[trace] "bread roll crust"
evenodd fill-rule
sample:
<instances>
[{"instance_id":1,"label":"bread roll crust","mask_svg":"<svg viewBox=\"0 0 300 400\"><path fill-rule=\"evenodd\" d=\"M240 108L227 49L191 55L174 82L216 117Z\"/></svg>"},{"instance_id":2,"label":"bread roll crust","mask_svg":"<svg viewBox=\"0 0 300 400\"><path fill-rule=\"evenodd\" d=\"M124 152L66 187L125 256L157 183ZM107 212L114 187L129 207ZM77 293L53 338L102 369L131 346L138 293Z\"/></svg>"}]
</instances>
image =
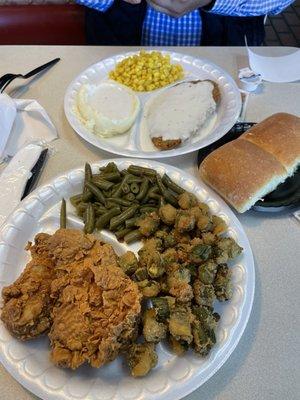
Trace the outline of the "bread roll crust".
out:
<instances>
[{"instance_id":1,"label":"bread roll crust","mask_svg":"<svg viewBox=\"0 0 300 400\"><path fill-rule=\"evenodd\" d=\"M296 116L286 113L278 113L273 115L251 128L240 137L246 140L253 143L268 152L274 155L281 164L286 168L288 175L292 175L300 162L300 118Z\"/></svg>"},{"instance_id":2,"label":"bread roll crust","mask_svg":"<svg viewBox=\"0 0 300 400\"><path fill-rule=\"evenodd\" d=\"M280 183L284 181L286 177L286 171L275 157L254 144L243 139L238 139L222 146L207 156L203 161L200 167L200 172L201 178L241 213L247 210L258 200L276 187Z\"/></svg>"}]
</instances>

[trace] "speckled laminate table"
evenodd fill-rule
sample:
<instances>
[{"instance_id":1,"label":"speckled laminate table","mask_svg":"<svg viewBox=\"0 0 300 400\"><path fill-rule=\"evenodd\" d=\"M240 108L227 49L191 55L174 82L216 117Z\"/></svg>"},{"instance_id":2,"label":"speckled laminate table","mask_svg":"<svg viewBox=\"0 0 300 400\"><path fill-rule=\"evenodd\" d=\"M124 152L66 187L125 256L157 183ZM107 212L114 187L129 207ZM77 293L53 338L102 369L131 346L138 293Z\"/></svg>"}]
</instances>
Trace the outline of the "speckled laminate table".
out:
<instances>
[{"instance_id":1,"label":"speckled laminate table","mask_svg":"<svg viewBox=\"0 0 300 400\"><path fill-rule=\"evenodd\" d=\"M184 400L299 400L300 386L299 294L300 256L300 223L292 216L291 211L275 214L258 213L251 211L238 216L251 242L256 264L256 289L253 310L246 330L237 348L222 368L203 386L188 396ZM44 183L61 172L81 165L87 160L91 162L101 159L110 158L114 156L90 146L77 136L69 125L64 115L63 106L64 93L68 84L81 70L105 57L129 50L128 48L106 47L30 46L1 46L0 51L0 76L8 72L25 72L55 57L62 57L56 66L39 78L26 85L21 80L10 86L9 93L15 97L35 98L44 106L53 120L59 132L59 139L52 144L52 152L38 184ZM246 121L259 121L273 113L283 111L300 115L300 82L284 84L265 83L260 93L250 97L246 115ZM229 72L236 80L238 68L247 64L245 48L179 48L175 50L195 56L208 58ZM38 399L23 388L0 366L0 400L27 400ZM180 167L196 175L196 153L160 161ZM259 50L272 55L280 55L291 50L286 48L266 48Z\"/></svg>"}]
</instances>

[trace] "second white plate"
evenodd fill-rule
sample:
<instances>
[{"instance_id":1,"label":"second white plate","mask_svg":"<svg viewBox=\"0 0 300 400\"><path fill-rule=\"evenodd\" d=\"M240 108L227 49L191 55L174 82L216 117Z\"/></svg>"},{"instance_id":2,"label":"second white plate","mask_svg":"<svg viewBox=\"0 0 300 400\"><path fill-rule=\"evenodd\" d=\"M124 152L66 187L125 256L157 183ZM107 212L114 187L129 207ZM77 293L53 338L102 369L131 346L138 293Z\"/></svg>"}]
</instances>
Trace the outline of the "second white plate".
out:
<instances>
[{"instance_id":1,"label":"second white plate","mask_svg":"<svg viewBox=\"0 0 300 400\"><path fill-rule=\"evenodd\" d=\"M101 61L89 67L85 70L73 80L67 89L64 102L65 114L70 124L77 133L80 136L88 142L99 148L112 153L131 157L148 158L162 158L175 156L192 152L208 145L214 142L220 138L230 130L236 121L239 115L241 107L241 98L239 90L236 84L230 75L218 66L205 59L196 58L186 55L174 52L162 51L163 54L169 54L171 58L172 63L178 63L183 66L185 73L185 80L200 79L210 79L214 81L218 84L221 94L221 101L218 107L216 120L206 136L198 139L196 137L177 148L165 151L160 151L153 146L150 140L142 137L140 127L143 110L141 110L140 114L131 130L127 133L110 138L101 138L92 133L83 125L74 111L78 92L81 86L86 83L97 84L108 79L108 72L115 68L116 64L125 58L138 52L130 52L114 56ZM158 91L144 93L137 93L141 101L141 109L151 96L155 95Z\"/></svg>"}]
</instances>

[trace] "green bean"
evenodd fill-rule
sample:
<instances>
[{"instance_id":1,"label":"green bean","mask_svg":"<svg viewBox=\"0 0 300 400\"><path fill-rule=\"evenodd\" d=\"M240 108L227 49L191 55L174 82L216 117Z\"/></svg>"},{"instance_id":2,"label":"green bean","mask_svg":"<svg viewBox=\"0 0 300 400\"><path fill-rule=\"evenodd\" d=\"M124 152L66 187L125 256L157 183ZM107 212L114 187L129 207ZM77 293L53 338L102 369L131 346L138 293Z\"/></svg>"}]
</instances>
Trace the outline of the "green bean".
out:
<instances>
[{"instance_id":1,"label":"green bean","mask_svg":"<svg viewBox=\"0 0 300 400\"><path fill-rule=\"evenodd\" d=\"M138 205L134 205L128 208L119 215L115 217L112 218L110 222L110 230L112 230L116 228L134 215L139 207Z\"/></svg>"},{"instance_id":2,"label":"green bean","mask_svg":"<svg viewBox=\"0 0 300 400\"><path fill-rule=\"evenodd\" d=\"M121 182L116 184L115 184L113 189L112 190L111 196L112 195L120 188L121 184Z\"/></svg>"},{"instance_id":3,"label":"green bean","mask_svg":"<svg viewBox=\"0 0 300 400\"><path fill-rule=\"evenodd\" d=\"M110 197L106 199L108 200L106 201L109 201L113 203L128 207L132 205L132 202L130 201L119 198L114 198Z\"/></svg>"},{"instance_id":4,"label":"green bean","mask_svg":"<svg viewBox=\"0 0 300 400\"><path fill-rule=\"evenodd\" d=\"M109 163L105 166L104 167L100 167L99 170L105 172L109 173L114 172L119 172L118 168L114 162L111 162Z\"/></svg>"},{"instance_id":5,"label":"green bean","mask_svg":"<svg viewBox=\"0 0 300 400\"><path fill-rule=\"evenodd\" d=\"M128 194L130 191L130 186L126 183L122 185L122 191L124 194Z\"/></svg>"},{"instance_id":6,"label":"green bean","mask_svg":"<svg viewBox=\"0 0 300 400\"><path fill-rule=\"evenodd\" d=\"M96 228L100 230L106 227L109 223L112 218L119 214L120 214L120 208L118 207L116 207L111 209L97 219L96 224Z\"/></svg>"},{"instance_id":7,"label":"green bean","mask_svg":"<svg viewBox=\"0 0 300 400\"><path fill-rule=\"evenodd\" d=\"M132 217L134 218L127 219L125 222L125 224L126 228L130 228L134 227L138 218L139 217Z\"/></svg>"},{"instance_id":8,"label":"green bean","mask_svg":"<svg viewBox=\"0 0 300 400\"><path fill-rule=\"evenodd\" d=\"M132 175L130 174L128 178L128 184L136 183L140 183L144 180L140 177L136 177L138 176Z\"/></svg>"},{"instance_id":9,"label":"green bean","mask_svg":"<svg viewBox=\"0 0 300 400\"><path fill-rule=\"evenodd\" d=\"M100 189L94 185L94 184L90 182L86 182L85 186L89 189L92 194L96 197L98 201L104 205L105 205L106 201L104 196Z\"/></svg>"},{"instance_id":10,"label":"green bean","mask_svg":"<svg viewBox=\"0 0 300 400\"><path fill-rule=\"evenodd\" d=\"M127 170L130 173L135 174L133 175L144 176L155 177L157 174L155 170L148 168L134 165L130 165Z\"/></svg>"},{"instance_id":11,"label":"green bean","mask_svg":"<svg viewBox=\"0 0 300 400\"><path fill-rule=\"evenodd\" d=\"M108 190L115 185L113 184L115 183L102 179L97 179L93 178L92 183L99 188L103 190Z\"/></svg>"},{"instance_id":12,"label":"green bean","mask_svg":"<svg viewBox=\"0 0 300 400\"><path fill-rule=\"evenodd\" d=\"M103 191L104 198L105 197L111 197L112 191L113 190L105 190L107 191Z\"/></svg>"},{"instance_id":13,"label":"green bean","mask_svg":"<svg viewBox=\"0 0 300 400\"><path fill-rule=\"evenodd\" d=\"M115 235L118 240L123 238L126 235L131 232L131 229L125 228L121 229L119 229L119 230L115 232Z\"/></svg>"},{"instance_id":14,"label":"green bean","mask_svg":"<svg viewBox=\"0 0 300 400\"><path fill-rule=\"evenodd\" d=\"M66 214L66 202L64 198L63 198L61 203L60 216L60 228L66 228L67 217Z\"/></svg>"},{"instance_id":15,"label":"green bean","mask_svg":"<svg viewBox=\"0 0 300 400\"><path fill-rule=\"evenodd\" d=\"M148 191L148 195L152 193L157 193L159 191L159 187L156 185L152 186Z\"/></svg>"},{"instance_id":16,"label":"green bean","mask_svg":"<svg viewBox=\"0 0 300 400\"><path fill-rule=\"evenodd\" d=\"M176 198L164 185L160 176L158 174L156 177L157 184L161 193L167 202L176 207L178 206L178 203Z\"/></svg>"},{"instance_id":17,"label":"green bean","mask_svg":"<svg viewBox=\"0 0 300 400\"><path fill-rule=\"evenodd\" d=\"M85 180L87 181L91 181L93 176L92 174L92 170L90 165L89 163L85 163Z\"/></svg>"},{"instance_id":18,"label":"green bean","mask_svg":"<svg viewBox=\"0 0 300 400\"><path fill-rule=\"evenodd\" d=\"M122 197L126 200L132 202L135 200L135 195L133 193L129 193L124 196Z\"/></svg>"},{"instance_id":19,"label":"green bean","mask_svg":"<svg viewBox=\"0 0 300 400\"><path fill-rule=\"evenodd\" d=\"M154 199L159 200L161 197L161 195L156 193L151 193L147 196L151 199Z\"/></svg>"},{"instance_id":20,"label":"green bean","mask_svg":"<svg viewBox=\"0 0 300 400\"><path fill-rule=\"evenodd\" d=\"M166 189L162 194L165 199L167 203L169 203L175 207L178 207L178 202L175 196Z\"/></svg>"},{"instance_id":21,"label":"green bean","mask_svg":"<svg viewBox=\"0 0 300 400\"><path fill-rule=\"evenodd\" d=\"M156 177L156 182L160 192L161 192L161 195L165 189L166 191L166 188L163 183L161 178L158 174Z\"/></svg>"},{"instance_id":22,"label":"green bean","mask_svg":"<svg viewBox=\"0 0 300 400\"><path fill-rule=\"evenodd\" d=\"M170 189L174 191L175 193L180 194L184 193L185 191L184 189L179 186L168 177L168 175L164 174L162 178L162 182Z\"/></svg>"},{"instance_id":23,"label":"green bean","mask_svg":"<svg viewBox=\"0 0 300 400\"><path fill-rule=\"evenodd\" d=\"M99 176L99 177L109 181L116 182L117 182L121 179L121 175L120 172L103 172L97 176Z\"/></svg>"},{"instance_id":24,"label":"green bean","mask_svg":"<svg viewBox=\"0 0 300 400\"><path fill-rule=\"evenodd\" d=\"M92 198L92 194L90 190L86 187L86 183L90 182L92 179L92 172L90 164L86 163L85 164L85 169L84 186L83 190L82 199L85 203L86 202L90 201Z\"/></svg>"},{"instance_id":25,"label":"green bean","mask_svg":"<svg viewBox=\"0 0 300 400\"><path fill-rule=\"evenodd\" d=\"M112 197L117 198L119 198L121 196L122 190L124 185L128 183L127 182L128 177L129 176L125 175L122 180L119 187L112 193Z\"/></svg>"},{"instance_id":26,"label":"green bean","mask_svg":"<svg viewBox=\"0 0 300 400\"><path fill-rule=\"evenodd\" d=\"M94 204L95 215L98 216L102 215L107 212L107 209L103 207L95 206Z\"/></svg>"},{"instance_id":27,"label":"green bean","mask_svg":"<svg viewBox=\"0 0 300 400\"><path fill-rule=\"evenodd\" d=\"M140 186L140 188L139 192L136 197L137 200L140 201L144 199L148 191L149 184L149 180L146 178L144 178Z\"/></svg>"},{"instance_id":28,"label":"green bean","mask_svg":"<svg viewBox=\"0 0 300 400\"><path fill-rule=\"evenodd\" d=\"M129 244L130 243L140 240L142 237L142 235L139 230L134 230L128 233L124 236L124 241Z\"/></svg>"},{"instance_id":29,"label":"green bean","mask_svg":"<svg viewBox=\"0 0 300 400\"><path fill-rule=\"evenodd\" d=\"M134 184L133 182L130 186L130 191L134 194L138 194L140 190L140 188L138 184L134 182Z\"/></svg>"},{"instance_id":30,"label":"green bean","mask_svg":"<svg viewBox=\"0 0 300 400\"><path fill-rule=\"evenodd\" d=\"M91 203L88 203L86 211L86 218L84 228L84 232L87 233L91 233L94 231L95 225L95 214L94 209Z\"/></svg>"},{"instance_id":31,"label":"green bean","mask_svg":"<svg viewBox=\"0 0 300 400\"><path fill-rule=\"evenodd\" d=\"M79 195L75 195L70 198L70 201L73 206L76 207L78 203L79 204L82 200L82 194L77 194Z\"/></svg>"},{"instance_id":32,"label":"green bean","mask_svg":"<svg viewBox=\"0 0 300 400\"><path fill-rule=\"evenodd\" d=\"M76 212L78 216L83 216L84 213L87 207L87 203L84 203L83 202L79 203L76 207Z\"/></svg>"}]
</instances>

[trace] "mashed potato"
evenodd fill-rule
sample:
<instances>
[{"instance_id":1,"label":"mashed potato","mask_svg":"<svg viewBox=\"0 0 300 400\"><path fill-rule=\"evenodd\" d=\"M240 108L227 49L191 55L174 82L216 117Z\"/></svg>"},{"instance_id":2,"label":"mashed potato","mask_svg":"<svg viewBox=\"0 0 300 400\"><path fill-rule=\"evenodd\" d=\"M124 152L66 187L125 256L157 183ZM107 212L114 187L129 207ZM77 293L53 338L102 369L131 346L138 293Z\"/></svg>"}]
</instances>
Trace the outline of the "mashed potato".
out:
<instances>
[{"instance_id":1,"label":"mashed potato","mask_svg":"<svg viewBox=\"0 0 300 400\"><path fill-rule=\"evenodd\" d=\"M133 91L122 85L110 82L104 82L98 85L86 84L82 85L78 93L77 102L77 108L76 113L85 126L93 133L101 137L109 137L123 133L129 130L134 123L138 114L140 107L140 101Z\"/></svg>"}]
</instances>

